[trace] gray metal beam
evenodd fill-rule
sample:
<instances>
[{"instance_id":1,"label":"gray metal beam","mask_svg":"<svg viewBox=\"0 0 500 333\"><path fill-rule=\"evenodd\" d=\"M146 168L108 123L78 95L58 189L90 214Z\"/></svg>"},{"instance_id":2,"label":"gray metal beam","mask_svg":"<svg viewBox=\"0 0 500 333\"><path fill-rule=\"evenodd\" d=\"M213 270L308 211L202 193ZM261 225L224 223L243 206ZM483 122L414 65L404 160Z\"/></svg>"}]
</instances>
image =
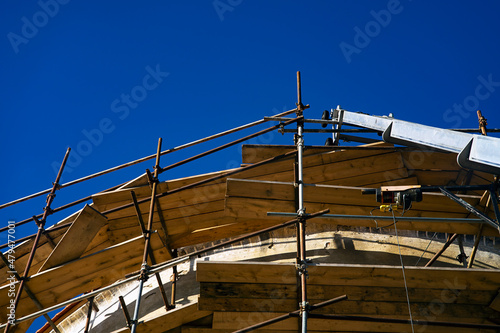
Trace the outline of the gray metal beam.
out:
<instances>
[{"instance_id":1,"label":"gray metal beam","mask_svg":"<svg viewBox=\"0 0 500 333\"><path fill-rule=\"evenodd\" d=\"M398 120L391 117L383 116L374 116L361 113L352 112L340 109L336 109L333 113L332 121L371 129L383 132L383 138L385 142L410 146L429 147L435 149L449 152L458 153L457 163L462 167L469 169L478 170L494 174L500 174L500 139L495 137L478 135L465 133Z\"/></svg>"}]
</instances>

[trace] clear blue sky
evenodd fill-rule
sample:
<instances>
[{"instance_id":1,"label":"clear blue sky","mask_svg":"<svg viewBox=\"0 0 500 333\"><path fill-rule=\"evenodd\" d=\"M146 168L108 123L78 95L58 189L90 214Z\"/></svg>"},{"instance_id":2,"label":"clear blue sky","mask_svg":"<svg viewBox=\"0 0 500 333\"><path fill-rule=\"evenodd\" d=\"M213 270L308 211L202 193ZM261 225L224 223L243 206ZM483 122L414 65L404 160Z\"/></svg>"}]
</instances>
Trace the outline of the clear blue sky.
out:
<instances>
[{"instance_id":1,"label":"clear blue sky","mask_svg":"<svg viewBox=\"0 0 500 333\"><path fill-rule=\"evenodd\" d=\"M67 147L72 147L71 163L62 181L69 181L155 152L158 137L163 137L165 149L295 107L296 98L295 71L302 71L303 102L312 105L305 115L319 118L322 111L340 104L344 109L380 115L394 114L396 118L444 128L477 127L476 108L483 110L490 127L500 127L500 19L500 2L494 1L252 1L248 0L186 1L82 1L54 0L28 1L4 0L0 13L0 92L0 117L2 203L50 187L55 177L54 166L61 161ZM59 191L54 203L55 207L135 177L154 164L149 162L112 175ZM163 174L161 180L233 167L240 163L239 146L194 164ZM11 219L18 221L42 212L45 197L0 210L1 225ZM219 141L162 158L162 166L227 141ZM292 143L291 137L274 133L252 143ZM307 135L305 144L323 144L327 135ZM18 237L36 232L36 226L18 229ZM55 224L64 214L50 217L47 225ZM6 242L6 235L0 235L1 244Z\"/></svg>"}]
</instances>

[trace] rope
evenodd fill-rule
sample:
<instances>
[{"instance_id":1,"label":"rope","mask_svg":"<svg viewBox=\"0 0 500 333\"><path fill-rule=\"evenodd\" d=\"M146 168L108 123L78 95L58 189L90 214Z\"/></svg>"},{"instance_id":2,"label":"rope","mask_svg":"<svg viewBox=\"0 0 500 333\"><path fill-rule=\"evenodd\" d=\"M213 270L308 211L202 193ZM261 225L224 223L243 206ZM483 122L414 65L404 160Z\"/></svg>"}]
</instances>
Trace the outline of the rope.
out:
<instances>
[{"instance_id":1,"label":"rope","mask_svg":"<svg viewBox=\"0 0 500 333\"><path fill-rule=\"evenodd\" d=\"M437 232L435 232L433 236L431 238L428 244L424 250L422 254L418 260L417 261L415 265L416 267L420 261L425 253L432 242L434 238L437 234Z\"/></svg>"},{"instance_id":2,"label":"rope","mask_svg":"<svg viewBox=\"0 0 500 333\"><path fill-rule=\"evenodd\" d=\"M396 221L395 217L394 212L391 207L391 209L390 210L392 214L393 218L395 231L399 253L402 270L407 301L409 313L412 332L413 333L414 333L414 327L411 309L409 297L409 294L407 285L405 273L405 269L401 252L398 234L397 229Z\"/></svg>"}]
</instances>

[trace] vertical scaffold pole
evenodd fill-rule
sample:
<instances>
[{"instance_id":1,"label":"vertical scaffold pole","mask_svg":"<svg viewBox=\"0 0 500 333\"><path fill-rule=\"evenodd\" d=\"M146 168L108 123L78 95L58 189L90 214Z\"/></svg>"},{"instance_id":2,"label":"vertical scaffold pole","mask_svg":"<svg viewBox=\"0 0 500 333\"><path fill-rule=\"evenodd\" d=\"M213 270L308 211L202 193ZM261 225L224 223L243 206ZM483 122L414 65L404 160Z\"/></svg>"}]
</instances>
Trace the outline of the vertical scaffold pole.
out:
<instances>
[{"instance_id":1,"label":"vertical scaffold pole","mask_svg":"<svg viewBox=\"0 0 500 333\"><path fill-rule=\"evenodd\" d=\"M139 281L138 295L132 321L131 332L135 333L137 329L139 314L140 302L141 300L144 283L148 278L148 258L150 243L152 232L153 217L156 199L156 193L158 181L158 173L160 169L160 164L159 166L161 152L162 138L159 138L158 143L155 166L154 167L154 174L153 178L152 191L150 203L150 207L148 219L148 224L146 232L145 242L142 265L141 268L141 273L139 278L140 282Z\"/></svg>"},{"instance_id":2,"label":"vertical scaffold pole","mask_svg":"<svg viewBox=\"0 0 500 333\"><path fill-rule=\"evenodd\" d=\"M297 230L299 259L298 268L298 272L300 279L300 286L301 300L300 304L301 322L301 332L306 333L307 331L308 304L307 297L307 288L306 284L307 274L306 249L305 236L306 226L304 201L303 196L303 188L304 184L303 179L303 158L304 140L303 135L304 123L302 119L297 122L297 134L296 138L297 154L297 162L296 179L298 208L297 212L298 226ZM304 107L301 98L301 81L300 72L297 72L297 94L298 98L297 107L297 117L303 116Z\"/></svg>"}]
</instances>

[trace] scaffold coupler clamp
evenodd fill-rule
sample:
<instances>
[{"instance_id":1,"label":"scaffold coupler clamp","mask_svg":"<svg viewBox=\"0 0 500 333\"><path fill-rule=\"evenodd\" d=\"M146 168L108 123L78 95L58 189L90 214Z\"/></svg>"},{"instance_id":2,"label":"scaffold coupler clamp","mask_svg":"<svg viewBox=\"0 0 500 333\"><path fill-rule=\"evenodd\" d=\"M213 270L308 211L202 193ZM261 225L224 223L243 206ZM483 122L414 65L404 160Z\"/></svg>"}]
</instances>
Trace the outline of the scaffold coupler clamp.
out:
<instances>
[{"instance_id":1,"label":"scaffold coupler clamp","mask_svg":"<svg viewBox=\"0 0 500 333\"><path fill-rule=\"evenodd\" d=\"M56 197L56 194L54 193L50 193L47 195L46 202L47 203L48 203Z\"/></svg>"},{"instance_id":2,"label":"scaffold coupler clamp","mask_svg":"<svg viewBox=\"0 0 500 333\"><path fill-rule=\"evenodd\" d=\"M149 277L149 271L150 267L145 263L143 263L141 267L141 271L138 280L147 281Z\"/></svg>"},{"instance_id":3,"label":"scaffold coupler clamp","mask_svg":"<svg viewBox=\"0 0 500 333\"><path fill-rule=\"evenodd\" d=\"M34 216L32 217L38 227L38 229L42 229L43 231L44 225L40 220L39 221L36 215L32 215Z\"/></svg>"},{"instance_id":4,"label":"scaffold coupler clamp","mask_svg":"<svg viewBox=\"0 0 500 333\"><path fill-rule=\"evenodd\" d=\"M306 215L306 209L304 208L302 208L297 211L297 215L299 219L299 222L303 222L305 221L304 218Z\"/></svg>"},{"instance_id":5,"label":"scaffold coupler clamp","mask_svg":"<svg viewBox=\"0 0 500 333\"><path fill-rule=\"evenodd\" d=\"M309 302L303 301L305 302L299 302L300 316L301 314L301 317L304 312L308 312L310 309L310 307Z\"/></svg>"},{"instance_id":6,"label":"scaffold coupler clamp","mask_svg":"<svg viewBox=\"0 0 500 333\"><path fill-rule=\"evenodd\" d=\"M158 178L153 176L153 175L148 168L147 170L146 168L146 172L148 180L149 186L152 187L154 183L158 183ZM156 169L156 166L155 167Z\"/></svg>"},{"instance_id":7,"label":"scaffold coupler clamp","mask_svg":"<svg viewBox=\"0 0 500 333\"><path fill-rule=\"evenodd\" d=\"M304 105L300 102L301 103L296 103L297 108L296 109L296 116L299 117L303 116L303 110L305 109Z\"/></svg>"},{"instance_id":8,"label":"scaffold coupler clamp","mask_svg":"<svg viewBox=\"0 0 500 333\"><path fill-rule=\"evenodd\" d=\"M296 264L296 268L299 274L299 276L304 274L306 277L307 279L308 277L307 264L306 262L302 262L298 264Z\"/></svg>"},{"instance_id":9,"label":"scaffold coupler clamp","mask_svg":"<svg viewBox=\"0 0 500 333\"><path fill-rule=\"evenodd\" d=\"M284 128L284 124L283 122L279 122L278 134L279 133L283 135L285 134Z\"/></svg>"}]
</instances>

